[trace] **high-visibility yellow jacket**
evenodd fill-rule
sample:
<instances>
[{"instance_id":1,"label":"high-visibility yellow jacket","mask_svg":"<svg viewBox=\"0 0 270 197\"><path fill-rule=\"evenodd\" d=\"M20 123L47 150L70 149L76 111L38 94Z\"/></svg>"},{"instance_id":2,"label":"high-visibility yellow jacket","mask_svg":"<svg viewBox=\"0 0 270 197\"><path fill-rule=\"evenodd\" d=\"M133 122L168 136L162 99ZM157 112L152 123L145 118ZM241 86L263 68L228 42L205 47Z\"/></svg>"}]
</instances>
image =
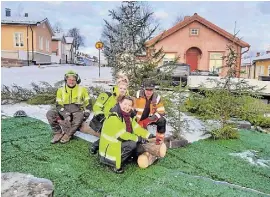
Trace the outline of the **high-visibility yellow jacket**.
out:
<instances>
[{"instance_id":1,"label":"high-visibility yellow jacket","mask_svg":"<svg viewBox=\"0 0 270 197\"><path fill-rule=\"evenodd\" d=\"M119 95L119 91L118 86L114 86L112 89L112 93L110 93L104 92L99 95L93 107L94 116L95 115L104 114L106 118L107 117L108 117L110 111L117 103L117 99ZM127 96L128 94L128 90L126 94Z\"/></svg>"},{"instance_id":2,"label":"high-visibility yellow jacket","mask_svg":"<svg viewBox=\"0 0 270 197\"><path fill-rule=\"evenodd\" d=\"M57 105L63 108L67 111L71 113L76 112L74 111L82 110L84 111L89 105L89 100L90 98L87 89L77 84L74 88L70 88L66 85L62 87L57 90L57 94L56 99Z\"/></svg>"},{"instance_id":3,"label":"high-visibility yellow jacket","mask_svg":"<svg viewBox=\"0 0 270 197\"><path fill-rule=\"evenodd\" d=\"M152 96L152 99L150 105L150 111L149 116L155 115L159 118L164 115L165 115L165 109L162 101L161 100L161 96L154 92ZM135 105L134 107L137 112L136 117L138 122L139 121L140 121L142 115L145 107L146 101L146 97L144 91L145 90L138 90L136 94Z\"/></svg>"},{"instance_id":4,"label":"high-visibility yellow jacket","mask_svg":"<svg viewBox=\"0 0 270 197\"><path fill-rule=\"evenodd\" d=\"M122 141L125 140L131 140L137 142L138 140L138 136L141 136L143 138L148 138L150 134L148 131L139 126L140 125L136 122L135 117L131 118L131 123L133 132L131 133L127 132L126 129L126 125L121 114L119 104L117 104L111 111L111 112L108 118L104 122L100 138L99 151L100 158L103 163L106 163L115 167L118 169L121 167L121 149Z\"/></svg>"}]
</instances>

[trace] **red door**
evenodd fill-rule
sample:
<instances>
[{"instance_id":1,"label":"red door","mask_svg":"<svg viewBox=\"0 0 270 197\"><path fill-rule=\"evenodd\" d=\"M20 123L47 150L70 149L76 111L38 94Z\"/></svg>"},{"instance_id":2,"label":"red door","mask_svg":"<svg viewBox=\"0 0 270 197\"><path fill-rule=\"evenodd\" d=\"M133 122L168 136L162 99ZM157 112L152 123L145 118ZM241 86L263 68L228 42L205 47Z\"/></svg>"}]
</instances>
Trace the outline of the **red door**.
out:
<instances>
[{"instance_id":1,"label":"red door","mask_svg":"<svg viewBox=\"0 0 270 197\"><path fill-rule=\"evenodd\" d=\"M190 48L186 53L186 63L190 65L190 70L193 71L197 69L198 67L198 58L200 54L200 51L196 48Z\"/></svg>"}]
</instances>

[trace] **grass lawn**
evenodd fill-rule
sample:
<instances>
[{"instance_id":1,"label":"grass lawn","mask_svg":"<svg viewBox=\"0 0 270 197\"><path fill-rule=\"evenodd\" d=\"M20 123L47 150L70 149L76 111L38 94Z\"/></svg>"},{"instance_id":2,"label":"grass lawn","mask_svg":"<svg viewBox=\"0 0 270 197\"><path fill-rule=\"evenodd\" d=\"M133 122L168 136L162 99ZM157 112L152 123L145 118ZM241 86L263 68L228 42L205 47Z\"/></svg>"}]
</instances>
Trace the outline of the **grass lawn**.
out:
<instances>
[{"instance_id":1,"label":"grass lawn","mask_svg":"<svg viewBox=\"0 0 270 197\"><path fill-rule=\"evenodd\" d=\"M140 169L135 163L127 165L125 173L119 175L110 171L109 168L99 163L97 156L89 156L88 149L89 143L83 140L76 138L69 143L64 145L60 144L50 145L51 133L49 125L35 119L29 118L11 118L2 120L2 152L1 156L2 166L2 172L15 172L28 173L38 177L50 179L53 183L55 188L55 196L60 197L64 197L113 196L117 197L122 196L161 196L165 197L178 196L244 196L270 196L270 168L255 166L240 158L231 156L228 154L250 150L254 150L259 151L259 157L266 159L270 159L270 135L247 131L241 131L239 140L215 141L207 140L196 142L185 148L168 150L166 157L162 159L155 164L146 169ZM239 187L221 183L216 181L222 181L256 190L263 193L246 190Z\"/></svg>"}]
</instances>

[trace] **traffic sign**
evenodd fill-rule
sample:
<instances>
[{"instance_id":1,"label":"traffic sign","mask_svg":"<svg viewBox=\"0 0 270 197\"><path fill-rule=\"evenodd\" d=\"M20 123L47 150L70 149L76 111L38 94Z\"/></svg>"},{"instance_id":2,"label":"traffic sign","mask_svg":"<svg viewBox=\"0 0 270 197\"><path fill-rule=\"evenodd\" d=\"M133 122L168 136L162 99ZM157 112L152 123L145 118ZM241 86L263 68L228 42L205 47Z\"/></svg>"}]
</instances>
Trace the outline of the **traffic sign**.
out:
<instances>
[{"instance_id":1,"label":"traffic sign","mask_svg":"<svg viewBox=\"0 0 270 197\"><path fill-rule=\"evenodd\" d=\"M99 50L103 48L104 45L103 42L99 41L98 42L97 41L95 45L96 49L98 49Z\"/></svg>"}]
</instances>

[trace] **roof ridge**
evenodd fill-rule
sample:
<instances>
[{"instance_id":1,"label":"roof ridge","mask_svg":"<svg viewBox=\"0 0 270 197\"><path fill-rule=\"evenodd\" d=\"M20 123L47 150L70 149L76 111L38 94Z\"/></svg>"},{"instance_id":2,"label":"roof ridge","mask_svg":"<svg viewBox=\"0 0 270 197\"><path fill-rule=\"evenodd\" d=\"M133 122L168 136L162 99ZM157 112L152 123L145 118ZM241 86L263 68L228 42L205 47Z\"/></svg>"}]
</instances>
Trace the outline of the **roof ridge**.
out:
<instances>
[{"instance_id":1,"label":"roof ridge","mask_svg":"<svg viewBox=\"0 0 270 197\"><path fill-rule=\"evenodd\" d=\"M161 40L167 37L183 28L191 23L195 21L197 21L203 25L208 26L214 31L218 33L224 37L232 41L234 40L234 36L230 33L214 24L211 22L200 16L196 13L194 13L194 15L185 19L174 26L165 31L160 39ZM236 43L243 47L249 47L251 46L247 43L238 38L237 37ZM157 36L146 42L146 46L147 44L148 46L154 43L158 39L157 37L159 36Z\"/></svg>"}]
</instances>

